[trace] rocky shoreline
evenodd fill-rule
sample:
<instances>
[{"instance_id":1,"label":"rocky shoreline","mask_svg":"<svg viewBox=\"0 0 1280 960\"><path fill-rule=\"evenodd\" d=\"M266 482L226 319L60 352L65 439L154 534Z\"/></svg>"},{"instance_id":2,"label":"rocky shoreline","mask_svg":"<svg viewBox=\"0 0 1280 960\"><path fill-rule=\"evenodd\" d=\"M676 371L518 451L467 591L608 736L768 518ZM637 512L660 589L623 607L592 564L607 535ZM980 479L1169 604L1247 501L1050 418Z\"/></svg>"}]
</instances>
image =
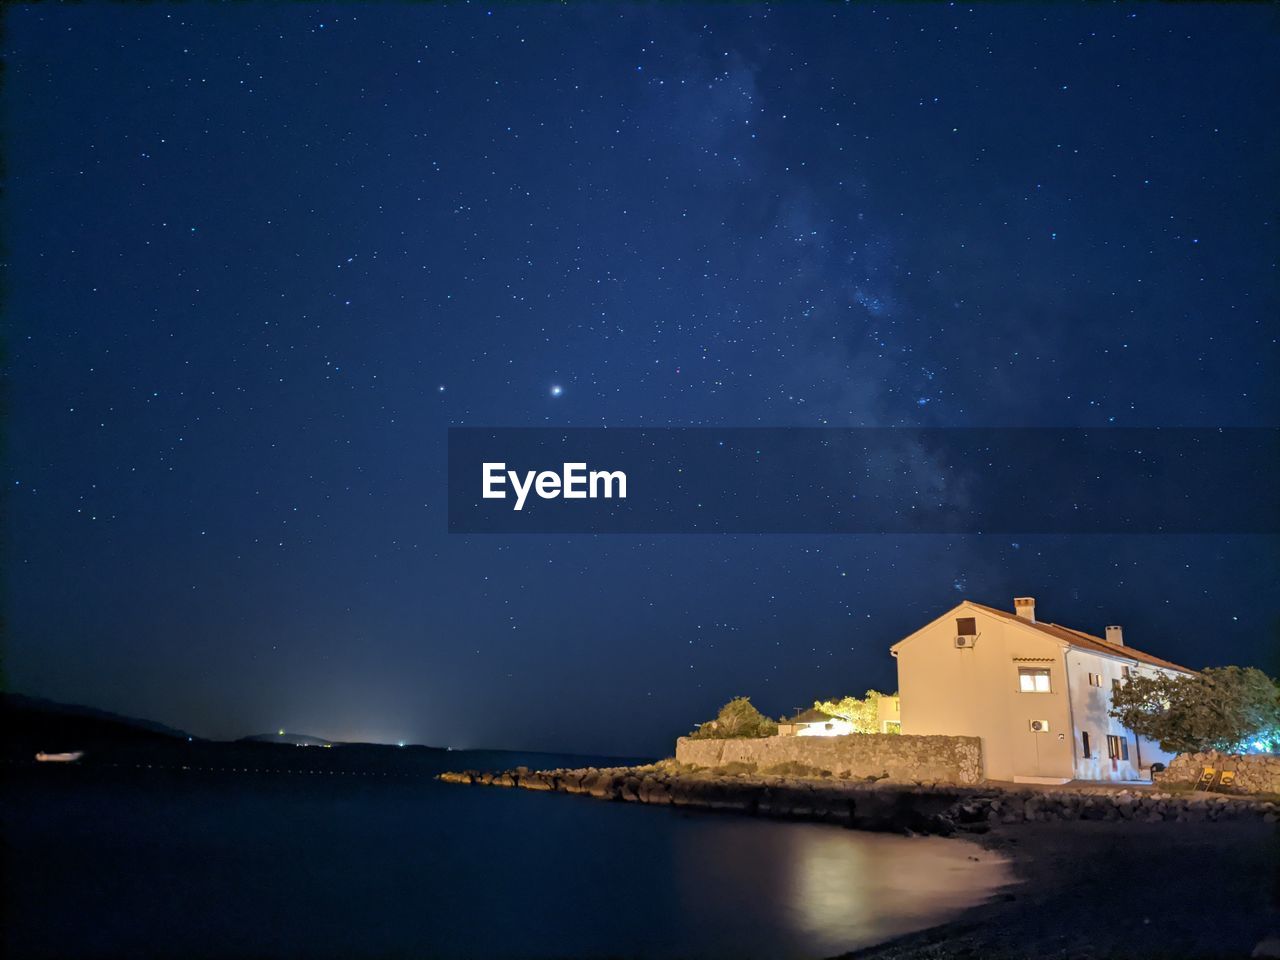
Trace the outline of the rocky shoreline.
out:
<instances>
[{"instance_id":1,"label":"rocky shoreline","mask_svg":"<svg viewBox=\"0 0 1280 960\"><path fill-rule=\"evenodd\" d=\"M606 800L732 812L770 818L827 822L848 828L965 837L1010 860L1018 882L1010 888L952 921L846 955L841 960L1011 960L1032 956L1096 960L1130 957L1198 958L1276 955L1280 925L1280 879L1273 870L1280 850L1280 804L1267 799L1152 788L1130 790L1081 786L1051 788L1003 784L964 786L925 782L837 780L794 773L768 776L756 772L691 768L670 760L639 767L451 772L438 775L441 781L575 794Z\"/></svg>"},{"instance_id":2,"label":"rocky shoreline","mask_svg":"<svg viewBox=\"0 0 1280 960\"><path fill-rule=\"evenodd\" d=\"M436 778L444 782L504 787L584 795L605 800L726 811L764 817L832 823L856 829L951 836L957 833L981 834L1001 825L1051 821L1176 822L1259 821L1275 824L1280 817L1280 804L1269 800L1202 793L1088 788L1053 789L991 785L966 786L886 780L856 781L701 770L665 761L641 767L558 769L537 771L521 768L494 773L474 770L442 773Z\"/></svg>"}]
</instances>

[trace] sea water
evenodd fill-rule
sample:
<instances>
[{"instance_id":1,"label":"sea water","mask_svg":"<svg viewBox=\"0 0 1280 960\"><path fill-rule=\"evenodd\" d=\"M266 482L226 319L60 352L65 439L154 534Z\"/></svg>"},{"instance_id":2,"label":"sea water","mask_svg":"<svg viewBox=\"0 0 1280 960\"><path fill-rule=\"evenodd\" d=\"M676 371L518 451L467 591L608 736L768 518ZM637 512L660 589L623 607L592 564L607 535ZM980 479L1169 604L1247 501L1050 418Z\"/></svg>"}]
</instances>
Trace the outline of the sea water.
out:
<instances>
[{"instance_id":1,"label":"sea water","mask_svg":"<svg viewBox=\"0 0 1280 960\"><path fill-rule=\"evenodd\" d=\"M132 957L487 958L600 957L815 958L833 955L943 922L1009 881L1007 865L969 842L857 832L829 825L778 822L529 791L438 783L426 776L255 773L251 770L147 770L25 770L5 783L1 827L8 859L4 902L6 955L28 957ZM575 758L455 753L442 755L441 768L569 765Z\"/></svg>"}]
</instances>

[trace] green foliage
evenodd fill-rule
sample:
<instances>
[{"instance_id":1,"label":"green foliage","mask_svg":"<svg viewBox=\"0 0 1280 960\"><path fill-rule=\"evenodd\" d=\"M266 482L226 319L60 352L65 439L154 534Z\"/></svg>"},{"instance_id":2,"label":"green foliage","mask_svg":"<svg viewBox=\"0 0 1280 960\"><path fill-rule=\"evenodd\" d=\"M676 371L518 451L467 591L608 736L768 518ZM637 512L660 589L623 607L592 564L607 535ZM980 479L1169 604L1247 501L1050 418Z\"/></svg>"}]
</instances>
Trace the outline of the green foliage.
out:
<instances>
[{"instance_id":1,"label":"green foliage","mask_svg":"<svg viewBox=\"0 0 1280 960\"><path fill-rule=\"evenodd\" d=\"M1256 741L1270 742L1274 748L1280 721L1280 693L1275 682L1258 669L1230 666L1207 669L1191 676L1133 676L1112 694L1111 715L1136 734L1158 742L1163 750L1174 754L1216 750L1229 752L1241 749Z\"/></svg>"},{"instance_id":2,"label":"green foliage","mask_svg":"<svg viewBox=\"0 0 1280 960\"><path fill-rule=\"evenodd\" d=\"M762 714L751 703L749 697L736 697L723 706L714 720L701 724L689 735L691 739L761 738L777 735L777 723Z\"/></svg>"},{"instance_id":3,"label":"green foliage","mask_svg":"<svg viewBox=\"0 0 1280 960\"><path fill-rule=\"evenodd\" d=\"M832 771L795 761L784 761L765 767L762 772L768 775L775 776L805 778L832 777Z\"/></svg>"},{"instance_id":4,"label":"green foliage","mask_svg":"<svg viewBox=\"0 0 1280 960\"><path fill-rule=\"evenodd\" d=\"M880 700L890 695L884 694L874 690L868 690L863 699L847 696L837 701L815 701L814 708L832 717L849 721L855 733L879 733L878 714Z\"/></svg>"}]
</instances>

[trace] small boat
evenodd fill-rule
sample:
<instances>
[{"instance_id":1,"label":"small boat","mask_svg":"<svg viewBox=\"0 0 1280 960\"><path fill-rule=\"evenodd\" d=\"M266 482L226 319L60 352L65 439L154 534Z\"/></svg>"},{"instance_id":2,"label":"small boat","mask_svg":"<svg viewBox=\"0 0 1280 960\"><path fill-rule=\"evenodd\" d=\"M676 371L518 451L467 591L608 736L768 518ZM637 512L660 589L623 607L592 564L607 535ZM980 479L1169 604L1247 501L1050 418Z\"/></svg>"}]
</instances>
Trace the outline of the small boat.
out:
<instances>
[{"instance_id":1,"label":"small boat","mask_svg":"<svg viewBox=\"0 0 1280 960\"><path fill-rule=\"evenodd\" d=\"M54 762L65 763L78 761L84 756L84 751L75 751L73 752L53 753L37 752L35 756L36 761L41 762Z\"/></svg>"}]
</instances>

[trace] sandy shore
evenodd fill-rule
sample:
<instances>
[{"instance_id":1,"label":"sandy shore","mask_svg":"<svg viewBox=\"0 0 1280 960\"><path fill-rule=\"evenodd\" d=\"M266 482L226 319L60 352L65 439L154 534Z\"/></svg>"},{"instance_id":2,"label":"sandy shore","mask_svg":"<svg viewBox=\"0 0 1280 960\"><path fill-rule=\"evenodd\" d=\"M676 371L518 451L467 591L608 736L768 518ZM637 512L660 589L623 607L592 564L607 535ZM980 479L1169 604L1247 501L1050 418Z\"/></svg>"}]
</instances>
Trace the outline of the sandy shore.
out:
<instances>
[{"instance_id":1,"label":"sandy shore","mask_svg":"<svg viewBox=\"0 0 1280 960\"><path fill-rule=\"evenodd\" d=\"M1074 821L1009 825L978 839L986 847L1009 857L1019 882L1005 893L945 925L846 955L844 960L931 960L1007 958L1179 958L1248 957L1261 940L1280 931L1280 834L1276 826L1257 822L1154 824Z\"/></svg>"}]
</instances>

